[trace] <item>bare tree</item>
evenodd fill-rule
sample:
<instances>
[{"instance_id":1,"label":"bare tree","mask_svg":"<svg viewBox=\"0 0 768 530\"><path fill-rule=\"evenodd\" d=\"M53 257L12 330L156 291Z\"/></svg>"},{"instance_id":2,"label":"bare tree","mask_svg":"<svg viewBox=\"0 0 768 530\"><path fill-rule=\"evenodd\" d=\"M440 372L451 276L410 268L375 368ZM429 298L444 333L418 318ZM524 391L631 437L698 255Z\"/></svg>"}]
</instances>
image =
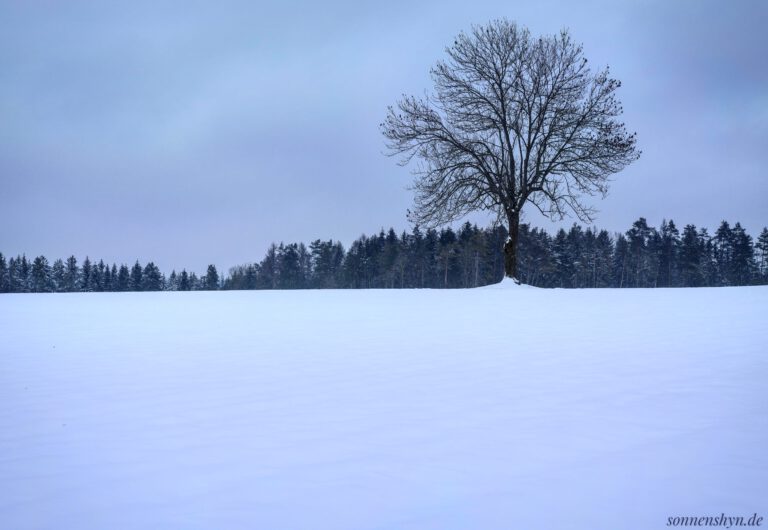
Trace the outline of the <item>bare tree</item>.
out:
<instances>
[{"instance_id":1,"label":"bare tree","mask_svg":"<svg viewBox=\"0 0 768 530\"><path fill-rule=\"evenodd\" d=\"M528 30L504 19L473 28L470 34L461 33L446 51L449 58L430 70L436 91L421 98L404 96L389 112L381 128L391 155L401 155L400 165L406 165L415 158L415 206L411 220L429 226L444 224L477 210L491 211L508 227L509 237L504 247L506 277L517 278L516 252L521 211L528 202L549 218L561 219L570 211L583 221L592 222L595 211L579 200L582 195L606 194L609 177L637 159L636 135L627 133L623 124L617 120L623 111L615 93L621 82L609 77L608 68L592 74L580 46L574 43L567 30L553 36L532 39Z\"/></svg>"}]
</instances>

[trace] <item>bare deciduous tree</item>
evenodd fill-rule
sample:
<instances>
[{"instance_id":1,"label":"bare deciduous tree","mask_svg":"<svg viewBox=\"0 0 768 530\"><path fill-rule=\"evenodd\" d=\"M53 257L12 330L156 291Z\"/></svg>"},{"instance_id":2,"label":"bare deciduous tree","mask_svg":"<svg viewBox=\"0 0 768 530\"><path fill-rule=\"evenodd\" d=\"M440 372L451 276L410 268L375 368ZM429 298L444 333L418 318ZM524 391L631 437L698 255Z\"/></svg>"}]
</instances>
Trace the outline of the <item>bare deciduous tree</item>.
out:
<instances>
[{"instance_id":1,"label":"bare deciduous tree","mask_svg":"<svg viewBox=\"0 0 768 530\"><path fill-rule=\"evenodd\" d=\"M516 251L521 210L528 202L549 218L562 219L570 210L582 221L592 222L595 211L579 200L582 195L606 194L609 177L638 158L635 134L629 134L618 119L623 110L615 94L621 83L609 76L608 68L592 74L580 46L574 43L567 30L553 36L533 39L527 30L503 19L461 34L446 51L449 58L430 70L436 91L421 98L404 96L389 112L381 127L391 155L402 155L401 166L416 159L415 210L410 214L415 222L434 227L460 218L473 210L493 211L509 228L509 237L504 247L506 276L517 278Z\"/></svg>"}]
</instances>

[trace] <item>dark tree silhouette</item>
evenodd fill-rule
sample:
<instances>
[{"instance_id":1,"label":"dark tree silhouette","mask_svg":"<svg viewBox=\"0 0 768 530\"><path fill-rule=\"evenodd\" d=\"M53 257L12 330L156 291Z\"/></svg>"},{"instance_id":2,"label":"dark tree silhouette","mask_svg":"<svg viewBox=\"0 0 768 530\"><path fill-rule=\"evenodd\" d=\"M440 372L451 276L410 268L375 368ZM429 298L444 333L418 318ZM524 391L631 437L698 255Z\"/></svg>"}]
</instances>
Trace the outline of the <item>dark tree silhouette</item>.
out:
<instances>
[{"instance_id":1,"label":"dark tree silhouette","mask_svg":"<svg viewBox=\"0 0 768 530\"><path fill-rule=\"evenodd\" d=\"M635 135L627 133L623 123L617 121L623 110L615 94L621 83L609 76L608 68L592 73L579 45L575 44L566 30L555 36L533 38L525 28L503 19L460 34L447 50L448 60L439 62L431 71L436 92L423 98L405 97L390 109L381 128L391 155L400 155L402 166L417 158L413 221L431 227L458 219L475 210L492 211L508 228L509 236L504 246L505 276L517 279L517 249L521 210L528 202L546 216L561 219L570 211L583 221L592 221L595 211L579 200L582 195L606 194L608 178L638 158Z\"/></svg>"},{"instance_id":2,"label":"dark tree silhouette","mask_svg":"<svg viewBox=\"0 0 768 530\"><path fill-rule=\"evenodd\" d=\"M214 264L208 266L206 275L204 281L206 291L207 290L217 290L219 287L219 277L218 272Z\"/></svg>"}]
</instances>

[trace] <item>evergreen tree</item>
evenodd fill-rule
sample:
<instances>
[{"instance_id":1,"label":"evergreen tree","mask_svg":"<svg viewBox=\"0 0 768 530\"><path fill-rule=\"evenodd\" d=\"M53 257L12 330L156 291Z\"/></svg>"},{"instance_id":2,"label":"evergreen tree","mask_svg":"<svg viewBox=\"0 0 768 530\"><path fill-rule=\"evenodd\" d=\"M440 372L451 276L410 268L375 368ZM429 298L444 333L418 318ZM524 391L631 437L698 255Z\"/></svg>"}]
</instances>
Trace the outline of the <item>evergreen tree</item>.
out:
<instances>
[{"instance_id":1,"label":"evergreen tree","mask_svg":"<svg viewBox=\"0 0 768 530\"><path fill-rule=\"evenodd\" d=\"M466 276L465 287L477 287L486 283L484 279L490 260L487 259L487 254L486 239L482 231L475 225L473 224L471 234L466 242L467 250L463 253L465 257L464 263L469 267ZM541 267L540 263L536 261L536 266Z\"/></svg>"},{"instance_id":2,"label":"evergreen tree","mask_svg":"<svg viewBox=\"0 0 768 530\"><path fill-rule=\"evenodd\" d=\"M19 270L19 276L20 292L31 292L31 266L24 253L21 258Z\"/></svg>"},{"instance_id":3,"label":"evergreen tree","mask_svg":"<svg viewBox=\"0 0 768 530\"><path fill-rule=\"evenodd\" d=\"M412 231L410 239L411 243L411 253L413 268L413 287L424 288L426 285L426 280L429 268L429 257L427 251L425 238L418 225L415 225Z\"/></svg>"},{"instance_id":4,"label":"evergreen tree","mask_svg":"<svg viewBox=\"0 0 768 530\"><path fill-rule=\"evenodd\" d=\"M627 286L632 287L648 287L653 286L655 278L654 255L653 251L656 245L649 245L654 238L655 230L648 226L646 219L641 217L633 223L632 228L626 232L628 247L628 263Z\"/></svg>"},{"instance_id":5,"label":"evergreen tree","mask_svg":"<svg viewBox=\"0 0 768 530\"><path fill-rule=\"evenodd\" d=\"M705 249L694 225L689 224L684 227L682 239L680 245L678 268L679 269L680 283L681 287L697 287L702 285L704 279L702 258Z\"/></svg>"},{"instance_id":6,"label":"evergreen tree","mask_svg":"<svg viewBox=\"0 0 768 530\"><path fill-rule=\"evenodd\" d=\"M671 219L668 223L663 219L661 227L660 234L658 277L657 285L660 287L668 287L677 285L678 257L680 242L680 236L677 228Z\"/></svg>"},{"instance_id":7,"label":"evergreen tree","mask_svg":"<svg viewBox=\"0 0 768 530\"><path fill-rule=\"evenodd\" d=\"M40 293L43 292L51 292L51 270L47 259L43 256L38 256L33 261L31 272L31 277L32 283L31 288L32 292Z\"/></svg>"},{"instance_id":8,"label":"evergreen tree","mask_svg":"<svg viewBox=\"0 0 768 530\"><path fill-rule=\"evenodd\" d=\"M295 289L303 287L303 272L300 259L298 245L294 244L285 245L281 243L277 250L278 276L278 289Z\"/></svg>"},{"instance_id":9,"label":"evergreen tree","mask_svg":"<svg viewBox=\"0 0 768 530\"><path fill-rule=\"evenodd\" d=\"M163 281L161 273L158 267L153 262L149 262L144 268L141 277L141 291L159 291L163 289Z\"/></svg>"},{"instance_id":10,"label":"evergreen tree","mask_svg":"<svg viewBox=\"0 0 768 530\"><path fill-rule=\"evenodd\" d=\"M565 282L569 287L580 288L584 286L586 277L588 276L589 266L584 247L584 233L580 225L574 223L571 227L566 237L567 253L571 261L570 277L566 278Z\"/></svg>"},{"instance_id":11,"label":"evergreen tree","mask_svg":"<svg viewBox=\"0 0 768 530\"><path fill-rule=\"evenodd\" d=\"M113 281L112 270L107 264L105 266L103 277L102 287L103 291L113 291Z\"/></svg>"},{"instance_id":12,"label":"evergreen tree","mask_svg":"<svg viewBox=\"0 0 768 530\"><path fill-rule=\"evenodd\" d=\"M312 275L312 286L319 288L335 288L340 286L340 274L344 258L344 250L340 243L335 243L331 240L327 241L322 241L318 239L312 242L309 247Z\"/></svg>"},{"instance_id":13,"label":"evergreen tree","mask_svg":"<svg viewBox=\"0 0 768 530\"><path fill-rule=\"evenodd\" d=\"M266 254L259 266L260 273L258 277L259 288L264 289L275 289L278 285L278 265L277 248L275 244L271 244L268 249Z\"/></svg>"},{"instance_id":14,"label":"evergreen tree","mask_svg":"<svg viewBox=\"0 0 768 530\"><path fill-rule=\"evenodd\" d=\"M207 290L218 290L219 286L219 276L215 265L211 264L208 267L204 282L205 288Z\"/></svg>"},{"instance_id":15,"label":"evergreen tree","mask_svg":"<svg viewBox=\"0 0 768 530\"><path fill-rule=\"evenodd\" d=\"M759 279L759 283L768 284L768 228L764 227L758 238L756 245L756 252L757 268Z\"/></svg>"},{"instance_id":16,"label":"evergreen tree","mask_svg":"<svg viewBox=\"0 0 768 530\"><path fill-rule=\"evenodd\" d=\"M64 291L69 292L74 292L79 290L79 281L80 271L75 256L71 256L67 259L64 280Z\"/></svg>"},{"instance_id":17,"label":"evergreen tree","mask_svg":"<svg viewBox=\"0 0 768 530\"><path fill-rule=\"evenodd\" d=\"M701 250L701 267L703 283L704 286L713 286L720 285L718 282L718 266L716 258L715 243L712 237L710 237L706 228L701 228L699 232L699 243Z\"/></svg>"},{"instance_id":18,"label":"evergreen tree","mask_svg":"<svg viewBox=\"0 0 768 530\"><path fill-rule=\"evenodd\" d=\"M731 277L730 282L734 285L748 285L752 283L755 275L756 268L753 242L752 238L746 232L741 225L737 222L731 231L732 251Z\"/></svg>"},{"instance_id":19,"label":"evergreen tree","mask_svg":"<svg viewBox=\"0 0 768 530\"><path fill-rule=\"evenodd\" d=\"M593 287L604 288L612 286L612 269L613 247L613 242L609 234L606 230L601 230L598 234L596 240L596 245L595 282Z\"/></svg>"},{"instance_id":20,"label":"evergreen tree","mask_svg":"<svg viewBox=\"0 0 768 530\"><path fill-rule=\"evenodd\" d=\"M306 288L310 287L310 280L312 275L311 260L311 255L305 244L300 242L297 246L297 250L299 259L300 272L300 280L297 288Z\"/></svg>"},{"instance_id":21,"label":"evergreen tree","mask_svg":"<svg viewBox=\"0 0 768 530\"><path fill-rule=\"evenodd\" d=\"M99 291L108 291L107 281L108 275L109 270L107 265L100 259L97 267L99 280L97 285Z\"/></svg>"},{"instance_id":22,"label":"evergreen tree","mask_svg":"<svg viewBox=\"0 0 768 530\"><path fill-rule=\"evenodd\" d=\"M343 266L345 281L345 286L354 289L369 287L368 280L366 276L366 264L367 258L365 250L365 236L362 236L352 243L349 250L345 256Z\"/></svg>"},{"instance_id":23,"label":"evergreen tree","mask_svg":"<svg viewBox=\"0 0 768 530\"><path fill-rule=\"evenodd\" d=\"M111 267L110 275L111 279L109 289L111 291L118 291L119 289L118 282L119 284L119 275L117 266L113 263Z\"/></svg>"},{"instance_id":24,"label":"evergreen tree","mask_svg":"<svg viewBox=\"0 0 768 530\"><path fill-rule=\"evenodd\" d=\"M0 293L6 293L10 292L10 285L8 265L2 253L0 253Z\"/></svg>"},{"instance_id":25,"label":"evergreen tree","mask_svg":"<svg viewBox=\"0 0 768 530\"><path fill-rule=\"evenodd\" d=\"M137 260L134 265L131 269L130 273L129 288L132 291L142 291L143 287L143 269L140 264L138 260Z\"/></svg>"},{"instance_id":26,"label":"evergreen tree","mask_svg":"<svg viewBox=\"0 0 768 530\"><path fill-rule=\"evenodd\" d=\"M732 285L734 277L733 262L733 236L729 225L726 221L722 221L721 225L717 230L713 239L714 247L714 256L716 267L716 284L721 285Z\"/></svg>"},{"instance_id":27,"label":"evergreen tree","mask_svg":"<svg viewBox=\"0 0 768 530\"><path fill-rule=\"evenodd\" d=\"M587 229L582 231L581 244L582 267L581 265L579 288L591 288L596 286L597 282L599 257L598 252L597 233L595 228L591 227L587 227Z\"/></svg>"},{"instance_id":28,"label":"evergreen tree","mask_svg":"<svg viewBox=\"0 0 768 530\"><path fill-rule=\"evenodd\" d=\"M80 280L80 292L89 292L93 290L92 279L92 265L90 260L88 256L86 256L81 269Z\"/></svg>"},{"instance_id":29,"label":"evergreen tree","mask_svg":"<svg viewBox=\"0 0 768 530\"><path fill-rule=\"evenodd\" d=\"M628 281L629 244L624 234L618 234L616 238L613 259L613 286L620 288L627 287Z\"/></svg>"},{"instance_id":30,"label":"evergreen tree","mask_svg":"<svg viewBox=\"0 0 768 530\"><path fill-rule=\"evenodd\" d=\"M571 281L574 276L576 258L571 255L571 244L569 246L568 235L562 227L556 234L552 243L552 249L556 280L553 287L572 287Z\"/></svg>"},{"instance_id":31,"label":"evergreen tree","mask_svg":"<svg viewBox=\"0 0 768 530\"><path fill-rule=\"evenodd\" d=\"M188 291L191 289L188 272L184 268L179 276L178 287L178 291Z\"/></svg>"},{"instance_id":32,"label":"evergreen tree","mask_svg":"<svg viewBox=\"0 0 768 530\"><path fill-rule=\"evenodd\" d=\"M13 257L9 259L8 266L8 292L13 293L21 292L20 280L19 277L20 263L18 257L13 259Z\"/></svg>"},{"instance_id":33,"label":"evergreen tree","mask_svg":"<svg viewBox=\"0 0 768 530\"><path fill-rule=\"evenodd\" d=\"M130 288L130 272L126 264L121 264L117 275L117 279L116 283L115 290L119 292L127 292Z\"/></svg>"},{"instance_id":34,"label":"evergreen tree","mask_svg":"<svg viewBox=\"0 0 768 530\"><path fill-rule=\"evenodd\" d=\"M56 259L52 267L51 273L52 283L52 290L55 292L66 292L66 281L65 279L66 271L64 263L61 259Z\"/></svg>"},{"instance_id":35,"label":"evergreen tree","mask_svg":"<svg viewBox=\"0 0 768 530\"><path fill-rule=\"evenodd\" d=\"M100 292L104 290L103 287L105 266L102 260L97 264L93 264L91 268L91 283L92 291L96 292Z\"/></svg>"},{"instance_id":36,"label":"evergreen tree","mask_svg":"<svg viewBox=\"0 0 768 530\"><path fill-rule=\"evenodd\" d=\"M458 286L460 275L458 257L458 242L455 232L449 227L440 231L438 243L438 258L441 275L441 287L445 288L456 287Z\"/></svg>"},{"instance_id":37,"label":"evergreen tree","mask_svg":"<svg viewBox=\"0 0 768 530\"><path fill-rule=\"evenodd\" d=\"M380 240L378 256L378 269L381 273L379 278L380 286L386 288L393 288L395 284L396 271L395 270L395 264L399 255L399 241L394 229L390 228L386 235L380 233Z\"/></svg>"}]
</instances>

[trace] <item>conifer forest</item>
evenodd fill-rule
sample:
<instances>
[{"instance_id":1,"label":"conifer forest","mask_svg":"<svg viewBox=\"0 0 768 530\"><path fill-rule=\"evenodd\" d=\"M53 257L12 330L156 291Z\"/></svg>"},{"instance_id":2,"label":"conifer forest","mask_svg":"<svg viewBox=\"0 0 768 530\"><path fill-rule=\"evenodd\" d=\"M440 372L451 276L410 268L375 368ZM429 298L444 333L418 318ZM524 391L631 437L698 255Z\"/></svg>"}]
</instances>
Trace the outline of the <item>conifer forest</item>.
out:
<instances>
[{"instance_id":1,"label":"conifer forest","mask_svg":"<svg viewBox=\"0 0 768 530\"><path fill-rule=\"evenodd\" d=\"M164 274L154 262L116 265L86 257L80 263L75 256L50 262L44 255L29 258L25 255L7 258L0 253L0 293L195 290L418 288L464 288L482 286L500 281L504 274L502 248L508 234L503 227L481 228L466 222L457 231L451 228L421 230L416 226L410 233L381 230L378 234L358 237L347 250L338 240L272 244L261 261L239 265L221 275L213 264L201 275L183 270ZM641 217L624 233L615 234L575 224L568 230L561 229L553 235L542 229L521 225L519 247L519 280L524 284L547 288L702 287L768 284L768 231L765 227L755 239L738 222L732 226L724 220L714 233L688 224L680 230L673 221L663 221L659 229L648 225Z\"/></svg>"}]
</instances>

